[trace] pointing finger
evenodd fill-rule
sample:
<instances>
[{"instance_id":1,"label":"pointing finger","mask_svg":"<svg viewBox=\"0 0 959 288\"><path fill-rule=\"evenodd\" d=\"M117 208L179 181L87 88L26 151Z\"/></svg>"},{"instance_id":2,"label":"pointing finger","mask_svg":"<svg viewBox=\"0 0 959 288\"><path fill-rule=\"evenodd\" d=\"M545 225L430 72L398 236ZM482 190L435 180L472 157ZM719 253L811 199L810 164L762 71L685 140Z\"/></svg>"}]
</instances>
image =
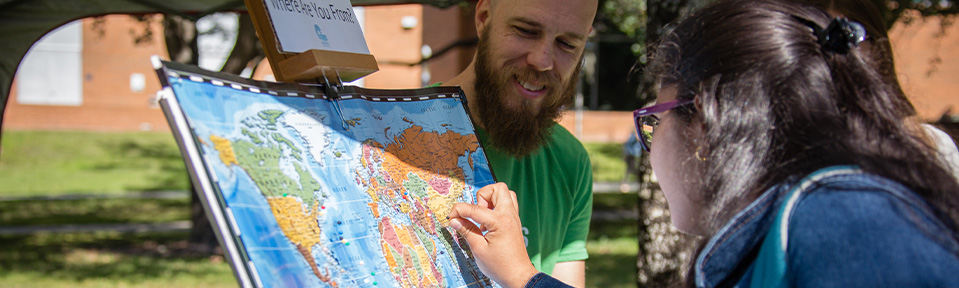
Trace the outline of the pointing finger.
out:
<instances>
[{"instance_id":1,"label":"pointing finger","mask_svg":"<svg viewBox=\"0 0 959 288\"><path fill-rule=\"evenodd\" d=\"M493 210L483 207L476 205L469 204L465 203L456 203L452 208L450 213L448 217L451 219L456 218L468 218L472 219L478 223L482 225L490 222L494 220Z\"/></svg>"},{"instance_id":2,"label":"pointing finger","mask_svg":"<svg viewBox=\"0 0 959 288\"><path fill-rule=\"evenodd\" d=\"M462 218L450 218L450 226L455 229L460 236L465 240L474 251L481 251L487 248L488 244L481 230L471 222Z\"/></svg>"}]
</instances>

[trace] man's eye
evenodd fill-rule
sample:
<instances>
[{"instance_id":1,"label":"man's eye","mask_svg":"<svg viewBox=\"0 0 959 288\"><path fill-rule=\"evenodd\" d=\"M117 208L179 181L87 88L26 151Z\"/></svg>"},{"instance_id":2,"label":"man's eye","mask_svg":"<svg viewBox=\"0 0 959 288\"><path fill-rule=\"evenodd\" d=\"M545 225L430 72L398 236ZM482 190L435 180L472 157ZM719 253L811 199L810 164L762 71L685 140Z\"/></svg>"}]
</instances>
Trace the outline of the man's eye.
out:
<instances>
[{"instance_id":1,"label":"man's eye","mask_svg":"<svg viewBox=\"0 0 959 288\"><path fill-rule=\"evenodd\" d=\"M535 36L536 33L532 30L516 26L515 29L519 34L526 36Z\"/></svg>"},{"instance_id":2,"label":"man's eye","mask_svg":"<svg viewBox=\"0 0 959 288\"><path fill-rule=\"evenodd\" d=\"M569 50L574 50L578 47L568 41L563 40L559 40L557 41L562 48Z\"/></svg>"}]
</instances>

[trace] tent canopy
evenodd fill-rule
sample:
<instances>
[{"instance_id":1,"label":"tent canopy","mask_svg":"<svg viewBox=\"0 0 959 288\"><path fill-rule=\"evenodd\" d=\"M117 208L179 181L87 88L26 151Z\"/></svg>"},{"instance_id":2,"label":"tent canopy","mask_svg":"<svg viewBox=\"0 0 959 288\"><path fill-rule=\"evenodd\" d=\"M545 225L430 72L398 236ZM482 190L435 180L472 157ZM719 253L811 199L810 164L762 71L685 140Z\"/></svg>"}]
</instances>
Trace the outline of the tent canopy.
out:
<instances>
[{"instance_id":1,"label":"tent canopy","mask_svg":"<svg viewBox=\"0 0 959 288\"><path fill-rule=\"evenodd\" d=\"M19 64L32 45L47 33L62 25L74 20L88 17L111 14L145 14L160 13L178 15L190 19L194 19L220 11L232 11L245 12L246 8L243 0L0 0L0 122L6 106L14 76ZM444 8L466 0L350 0L354 6L400 4L424 4Z\"/></svg>"}]
</instances>

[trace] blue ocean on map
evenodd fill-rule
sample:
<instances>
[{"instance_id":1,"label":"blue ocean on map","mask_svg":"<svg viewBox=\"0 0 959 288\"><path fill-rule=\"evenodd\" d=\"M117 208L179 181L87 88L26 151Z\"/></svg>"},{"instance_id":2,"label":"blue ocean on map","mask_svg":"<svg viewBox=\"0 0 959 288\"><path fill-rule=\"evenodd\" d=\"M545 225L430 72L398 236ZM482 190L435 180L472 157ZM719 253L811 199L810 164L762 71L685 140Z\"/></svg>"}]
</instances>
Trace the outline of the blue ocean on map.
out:
<instances>
[{"instance_id":1,"label":"blue ocean on map","mask_svg":"<svg viewBox=\"0 0 959 288\"><path fill-rule=\"evenodd\" d=\"M235 224L235 228L221 227L242 250L235 257L241 258L255 286L275 287L490 287L495 285L482 275L464 246L445 222L449 207L456 202L474 202L476 189L495 182L462 101L455 97L433 97L428 100L406 101L372 101L355 98L332 100L270 95L267 91L256 91L182 77L170 76L169 81L176 95L176 101L185 117L218 196L215 203Z\"/></svg>"}]
</instances>

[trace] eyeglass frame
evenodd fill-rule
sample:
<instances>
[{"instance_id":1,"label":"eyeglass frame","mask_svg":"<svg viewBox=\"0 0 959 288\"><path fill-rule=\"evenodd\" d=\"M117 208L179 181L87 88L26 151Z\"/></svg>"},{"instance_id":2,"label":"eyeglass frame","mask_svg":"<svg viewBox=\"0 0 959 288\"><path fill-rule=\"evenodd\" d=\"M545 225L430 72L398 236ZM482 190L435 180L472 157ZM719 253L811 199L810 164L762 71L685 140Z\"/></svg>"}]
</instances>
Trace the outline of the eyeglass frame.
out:
<instances>
[{"instance_id":1,"label":"eyeglass frame","mask_svg":"<svg viewBox=\"0 0 959 288\"><path fill-rule=\"evenodd\" d=\"M654 131L650 131L648 136L645 134L642 128L643 125L641 120L645 117L652 117L657 121L657 125L651 125L654 129L658 124L658 118L654 114L661 113L691 104L695 101L689 98L688 100L674 100L644 108L638 109L633 111L633 115L636 132L639 138L639 142L644 151L648 153L652 150L650 146L653 140L651 138Z\"/></svg>"}]
</instances>

